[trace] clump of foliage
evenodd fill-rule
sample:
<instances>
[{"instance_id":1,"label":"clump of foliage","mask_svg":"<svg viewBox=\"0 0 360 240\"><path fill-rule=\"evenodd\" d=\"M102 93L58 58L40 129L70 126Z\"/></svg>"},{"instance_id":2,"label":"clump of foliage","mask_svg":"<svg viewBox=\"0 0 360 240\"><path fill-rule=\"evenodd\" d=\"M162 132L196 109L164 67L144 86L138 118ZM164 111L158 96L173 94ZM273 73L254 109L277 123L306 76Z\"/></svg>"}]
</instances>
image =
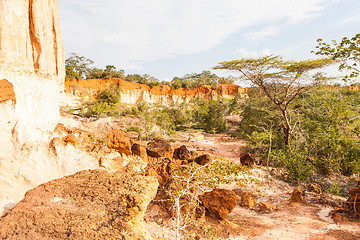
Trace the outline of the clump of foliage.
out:
<instances>
[{"instance_id":1,"label":"clump of foliage","mask_svg":"<svg viewBox=\"0 0 360 240\"><path fill-rule=\"evenodd\" d=\"M95 62L90 59L83 56L80 56L74 53L71 53L71 56L65 60L65 66L66 74L65 79L68 80L94 79L109 78L119 78L124 79L124 70L116 70L116 67L112 65L108 65L103 69L90 66Z\"/></svg>"},{"instance_id":2,"label":"clump of foliage","mask_svg":"<svg viewBox=\"0 0 360 240\"><path fill-rule=\"evenodd\" d=\"M358 92L342 87L322 85L306 93L300 94L289 106L289 116L291 120L293 132L290 145L284 144L281 124L282 116L269 105L269 99L261 94L251 94L243 106L243 110L241 114L243 118L239 126L239 135L247 140L249 147L265 164L276 167L281 166L287 169L287 178L293 180L306 180L311 177L314 171L327 175L333 172L339 172L346 175L360 174L360 125L360 98Z\"/></svg>"},{"instance_id":3,"label":"clump of foliage","mask_svg":"<svg viewBox=\"0 0 360 240\"><path fill-rule=\"evenodd\" d=\"M160 80L154 77L147 74L140 75L138 74L129 74L122 78L126 81L131 82L148 85L150 87L158 86L163 85L168 85L169 83L164 81L160 81Z\"/></svg>"},{"instance_id":4,"label":"clump of foliage","mask_svg":"<svg viewBox=\"0 0 360 240\"><path fill-rule=\"evenodd\" d=\"M86 79L94 79L111 78L119 78L124 79L124 75L125 71L123 70L116 70L116 67L112 65L107 65L105 68L105 69L96 68L96 67L90 69L87 74L86 77Z\"/></svg>"},{"instance_id":5,"label":"clump of foliage","mask_svg":"<svg viewBox=\"0 0 360 240\"><path fill-rule=\"evenodd\" d=\"M345 70L346 71L350 71L350 74L346 75L343 80L347 81L353 79L359 76L360 72L359 64L360 62L360 33L351 38L344 37L340 42L333 40L331 44L324 42L323 39L318 39L317 42L318 42L317 51L313 51L315 54L329 57L331 59L340 61L339 70L341 71Z\"/></svg>"},{"instance_id":6,"label":"clump of foliage","mask_svg":"<svg viewBox=\"0 0 360 240\"><path fill-rule=\"evenodd\" d=\"M234 84L236 78L232 77L220 77L215 74L214 74L209 71L203 71L202 73L198 74L197 73L187 74L182 77L174 77L172 81L171 80L170 85L172 89L176 89L181 88L190 89L198 87L202 85L208 85L229 84Z\"/></svg>"},{"instance_id":7,"label":"clump of foliage","mask_svg":"<svg viewBox=\"0 0 360 240\"><path fill-rule=\"evenodd\" d=\"M82 56L78 56L77 54L71 52L71 56L65 60L65 66L66 74L65 78L68 80L78 80L86 78L87 74L91 70L90 66L91 64L92 66L93 62L92 60Z\"/></svg>"}]
</instances>

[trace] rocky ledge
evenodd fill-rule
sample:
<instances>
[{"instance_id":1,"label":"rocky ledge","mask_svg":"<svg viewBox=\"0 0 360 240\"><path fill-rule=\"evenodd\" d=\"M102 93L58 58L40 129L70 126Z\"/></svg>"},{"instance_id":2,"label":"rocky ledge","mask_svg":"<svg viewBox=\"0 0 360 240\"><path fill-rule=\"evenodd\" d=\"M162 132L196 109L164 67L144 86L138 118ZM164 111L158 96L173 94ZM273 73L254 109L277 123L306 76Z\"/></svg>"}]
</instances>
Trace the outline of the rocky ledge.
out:
<instances>
[{"instance_id":1,"label":"rocky ledge","mask_svg":"<svg viewBox=\"0 0 360 240\"><path fill-rule=\"evenodd\" d=\"M142 229L143 216L147 206L156 194L158 183L155 177L148 177L122 172L111 173L104 170L87 170L45 183L27 192L24 199L10 212L0 220L0 239L123 239L148 239Z\"/></svg>"}]
</instances>

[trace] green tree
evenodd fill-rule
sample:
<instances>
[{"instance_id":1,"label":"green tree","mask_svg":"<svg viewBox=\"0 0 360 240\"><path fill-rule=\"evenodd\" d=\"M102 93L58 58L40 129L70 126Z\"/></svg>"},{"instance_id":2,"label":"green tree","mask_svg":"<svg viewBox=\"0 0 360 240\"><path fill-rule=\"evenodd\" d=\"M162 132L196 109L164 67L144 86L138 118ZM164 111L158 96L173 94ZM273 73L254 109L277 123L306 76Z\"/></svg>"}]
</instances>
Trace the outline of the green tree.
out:
<instances>
[{"instance_id":1,"label":"green tree","mask_svg":"<svg viewBox=\"0 0 360 240\"><path fill-rule=\"evenodd\" d=\"M316 47L318 51L313 51L315 54L329 57L331 59L340 61L339 71L347 70L352 72L344 77L345 81L355 78L359 76L360 70L359 66L360 62L360 33L351 38L344 37L339 44L337 41L333 40L331 44L324 42L322 38L317 40L318 44Z\"/></svg>"},{"instance_id":2,"label":"green tree","mask_svg":"<svg viewBox=\"0 0 360 240\"><path fill-rule=\"evenodd\" d=\"M78 55L74 53L70 53L71 56L65 60L66 77L65 78L69 80L80 79L84 79L88 76L86 75L92 70L89 66L93 64L94 63L92 60L82 56L78 56Z\"/></svg>"},{"instance_id":3,"label":"green tree","mask_svg":"<svg viewBox=\"0 0 360 240\"><path fill-rule=\"evenodd\" d=\"M289 106L297 96L308 91L325 79L320 73L309 75L310 71L321 68L333 63L333 61L329 59L322 59L298 61L284 61L281 56L275 56L271 55L258 58L245 58L238 60L228 61L219 63L219 65L214 67L214 69L222 69L233 70L241 73L242 79L250 82L261 89L264 94L276 108L275 108L281 115L281 125L283 132L285 145L290 146L290 141L293 127L289 110Z\"/></svg>"},{"instance_id":4,"label":"green tree","mask_svg":"<svg viewBox=\"0 0 360 240\"><path fill-rule=\"evenodd\" d=\"M108 65L104 68L106 69L100 69L95 67L91 69L87 75L87 79L93 79L110 78L119 78L123 79L125 78L124 73L125 73L124 70L116 70L116 67L113 65Z\"/></svg>"}]
</instances>

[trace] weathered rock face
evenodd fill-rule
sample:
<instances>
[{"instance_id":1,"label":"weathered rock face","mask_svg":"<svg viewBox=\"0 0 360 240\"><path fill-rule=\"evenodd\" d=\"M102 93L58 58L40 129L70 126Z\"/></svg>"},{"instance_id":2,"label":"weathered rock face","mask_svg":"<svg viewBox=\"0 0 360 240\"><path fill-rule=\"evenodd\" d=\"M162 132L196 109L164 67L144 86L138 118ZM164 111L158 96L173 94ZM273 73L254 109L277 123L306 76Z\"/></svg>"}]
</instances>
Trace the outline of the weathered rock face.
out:
<instances>
[{"instance_id":1,"label":"weathered rock face","mask_svg":"<svg viewBox=\"0 0 360 240\"><path fill-rule=\"evenodd\" d=\"M90 169L89 164L79 168L73 156L75 150L69 146L69 155L62 159L49 156L48 148L49 144L49 133L53 131L60 118L59 109L59 101L65 75L63 47L60 30L60 24L58 14L58 0L0 0L0 81L0 145L0 178L7 180L0 183L1 190L0 195L0 214L2 210L1 202L9 200L15 202L21 199L26 190L51 179L69 174L82 169ZM72 166L71 170L63 165L63 159L67 161L65 165Z\"/></svg>"},{"instance_id":2,"label":"weathered rock face","mask_svg":"<svg viewBox=\"0 0 360 240\"><path fill-rule=\"evenodd\" d=\"M129 174L110 173L104 170L90 170L76 173L76 174L51 181L27 192L25 198L6 216L0 222L0 235L2 239L146 239L142 226L143 216L147 206L155 196L158 185L156 178Z\"/></svg>"},{"instance_id":3,"label":"weathered rock face","mask_svg":"<svg viewBox=\"0 0 360 240\"><path fill-rule=\"evenodd\" d=\"M1 48L0 53L0 57L4 65L10 64L19 65L24 68L57 76L64 77L64 71L63 48L60 30L60 24L58 14L58 0L52 0L46 1L38 0L2 0L0 4L1 19L0 24L0 44Z\"/></svg>"},{"instance_id":4,"label":"weathered rock face","mask_svg":"<svg viewBox=\"0 0 360 240\"><path fill-rule=\"evenodd\" d=\"M119 86L121 90L120 94L121 102L125 103L134 104L139 101L143 101L151 104L152 103L164 104L188 102L190 100L198 97L202 99L211 100L215 100L220 97L229 98L233 98L238 94L244 97L246 96L247 89L241 87L241 86L229 84L222 84L217 87L206 85L193 89L187 89L181 88L172 90L169 86L157 86L150 88L149 86L142 84L127 82L120 79L92 79L90 80L84 80L66 81L65 84L66 93L78 97L91 97L95 96L98 90L103 90L110 87L113 83Z\"/></svg>"},{"instance_id":5,"label":"weathered rock face","mask_svg":"<svg viewBox=\"0 0 360 240\"><path fill-rule=\"evenodd\" d=\"M4 0L0 2L0 79L7 79L13 86L16 98L15 113L18 121L17 128L19 132L19 140L24 142L30 138L36 138L37 134L34 134L35 129L50 130L54 127L55 122L59 116L59 99L65 73L63 47L60 30L60 24L58 14L58 0L43 1L39 0Z\"/></svg>"}]
</instances>

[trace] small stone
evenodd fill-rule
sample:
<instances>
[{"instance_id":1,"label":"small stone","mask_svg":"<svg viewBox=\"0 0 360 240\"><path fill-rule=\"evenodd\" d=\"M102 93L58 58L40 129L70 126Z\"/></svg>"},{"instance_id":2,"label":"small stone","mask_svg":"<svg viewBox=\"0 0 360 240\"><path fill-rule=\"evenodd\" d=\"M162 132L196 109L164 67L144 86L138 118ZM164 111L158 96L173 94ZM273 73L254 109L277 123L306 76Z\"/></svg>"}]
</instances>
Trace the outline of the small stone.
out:
<instances>
[{"instance_id":1,"label":"small stone","mask_svg":"<svg viewBox=\"0 0 360 240\"><path fill-rule=\"evenodd\" d=\"M271 212L275 210L276 208L276 206L275 205L270 203L264 202L260 201L262 202L259 202L259 207L261 212Z\"/></svg>"},{"instance_id":2,"label":"small stone","mask_svg":"<svg viewBox=\"0 0 360 240\"><path fill-rule=\"evenodd\" d=\"M255 194L248 192L244 192L241 197L241 201L242 205L244 208L255 209L257 205L257 196Z\"/></svg>"},{"instance_id":3,"label":"small stone","mask_svg":"<svg viewBox=\"0 0 360 240\"><path fill-rule=\"evenodd\" d=\"M295 188L289 200L291 204L292 203L297 203L306 204L307 200L306 202L305 191L300 187L296 187L298 188Z\"/></svg>"},{"instance_id":4,"label":"small stone","mask_svg":"<svg viewBox=\"0 0 360 240\"><path fill-rule=\"evenodd\" d=\"M198 164L203 166L204 165L205 165L210 162L211 162L211 158L209 154L205 154L203 155L202 155L198 157L196 157L194 161Z\"/></svg>"}]
</instances>

